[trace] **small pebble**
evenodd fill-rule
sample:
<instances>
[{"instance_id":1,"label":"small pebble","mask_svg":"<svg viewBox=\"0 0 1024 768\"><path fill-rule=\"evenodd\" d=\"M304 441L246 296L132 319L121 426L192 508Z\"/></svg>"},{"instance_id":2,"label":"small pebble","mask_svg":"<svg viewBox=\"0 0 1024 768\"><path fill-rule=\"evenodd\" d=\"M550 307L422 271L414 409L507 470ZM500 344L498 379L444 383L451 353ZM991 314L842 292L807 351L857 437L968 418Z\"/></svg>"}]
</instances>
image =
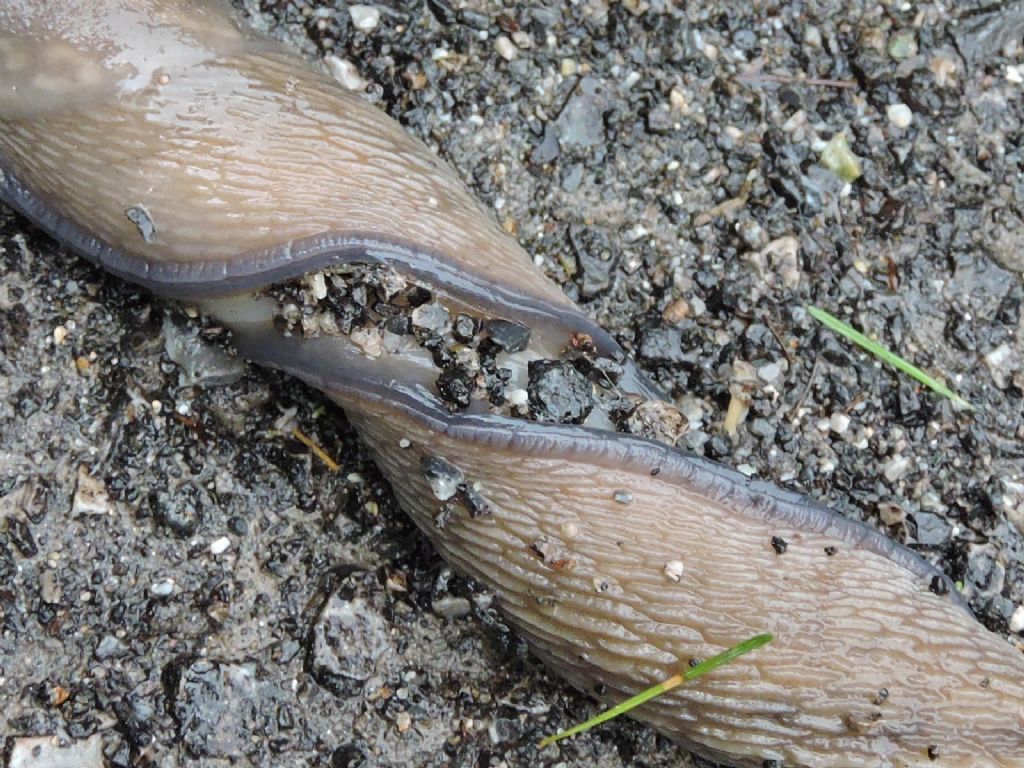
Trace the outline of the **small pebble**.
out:
<instances>
[{"instance_id":1,"label":"small pebble","mask_svg":"<svg viewBox=\"0 0 1024 768\"><path fill-rule=\"evenodd\" d=\"M631 492L624 490L618 490L614 492L613 497L616 502L623 504L630 504L633 500L633 495Z\"/></svg>"},{"instance_id":2,"label":"small pebble","mask_svg":"<svg viewBox=\"0 0 1024 768\"><path fill-rule=\"evenodd\" d=\"M328 55L324 60L330 74L342 85L348 90L359 91L365 91L370 83L360 73L357 67L352 62L334 55Z\"/></svg>"},{"instance_id":3,"label":"small pebble","mask_svg":"<svg viewBox=\"0 0 1024 768\"><path fill-rule=\"evenodd\" d=\"M894 34L890 37L888 48L888 52L891 58L899 60L906 59L917 54L918 50L918 46L915 34L911 31L901 31Z\"/></svg>"},{"instance_id":4,"label":"small pebble","mask_svg":"<svg viewBox=\"0 0 1024 768\"><path fill-rule=\"evenodd\" d=\"M879 502L878 507L879 516L884 525L896 525L904 521L906 515L902 507L898 504L890 502Z\"/></svg>"},{"instance_id":5,"label":"small pebble","mask_svg":"<svg viewBox=\"0 0 1024 768\"><path fill-rule=\"evenodd\" d=\"M403 711L398 713L396 717L396 725L399 732L404 733L408 731L411 727L412 722L411 717L407 712Z\"/></svg>"},{"instance_id":6,"label":"small pebble","mask_svg":"<svg viewBox=\"0 0 1024 768\"><path fill-rule=\"evenodd\" d=\"M468 599L461 597L444 597L432 602L431 607L434 613L441 617L449 620L459 618L468 615L471 611L471 605Z\"/></svg>"},{"instance_id":7,"label":"small pebble","mask_svg":"<svg viewBox=\"0 0 1024 768\"><path fill-rule=\"evenodd\" d=\"M153 595L163 597L171 595L174 590L175 584L172 579L166 579L155 583L151 586L150 590Z\"/></svg>"},{"instance_id":8,"label":"small pebble","mask_svg":"<svg viewBox=\"0 0 1024 768\"><path fill-rule=\"evenodd\" d=\"M463 483L465 479L463 473L456 467L440 457L424 457L421 462L421 468L429 484L436 499L440 501L448 501L457 493L459 485Z\"/></svg>"},{"instance_id":9,"label":"small pebble","mask_svg":"<svg viewBox=\"0 0 1024 768\"><path fill-rule=\"evenodd\" d=\"M509 404L514 407L521 407L527 405L528 401L528 392L524 389L513 389L507 393L506 397Z\"/></svg>"},{"instance_id":10,"label":"small pebble","mask_svg":"<svg viewBox=\"0 0 1024 768\"><path fill-rule=\"evenodd\" d=\"M668 580L674 583L678 583L681 579L684 569L684 563L679 560L674 560L667 563L664 568L664 574Z\"/></svg>"},{"instance_id":11,"label":"small pebble","mask_svg":"<svg viewBox=\"0 0 1024 768\"><path fill-rule=\"evenodd\" d=\"M106 763L103 756L103 733L96 733L88 738L77 741L63 737L51 736L9 737L8 768L102 768Z\"/></svg>"},{"instance_id":12,"label":"small pebble","mask_svg":"<svg viewBox=\"0 0 1024 768\"><path fill-rule=\"evenodd\" d=\"M840 412L832 413L829 424L830 429L837 434L842 435L848 430L850 423L850 417L845 414Z\"/></svg>"},{"instance_id":13,"label":"small pebble","mask_svg":"<svg viewBox=\"0 0 1024 768\"><path fill-rule=\"evenodd\" d=\"M353 5L349 7L350 17L356 29L363 32L370 32L378 26L380 18L380 13L376 8L366 5Z\"/></svg>"},{"instance_id":14,"label":"small pebble","mask_svg":"<svg viewBox=\"0 0 1024 768\"><path fill-rule=\"evenodd\" d=\"M775 363L769 363L759 368L757 372L758 377L763 381L767 383L773 383L778 379L781 373L779 365Z\"/></svg>"},{"instance_id":15,"label":"small pebble","mask_svg":"<svg viewBox=\"0 0 1024 768\"><path fill-rule=\"evenodd\" d=\"M851 183L861 176L862 172L860 159L852 150L845 134L839 132L823 148L820 155L822 166L831 171L844 181Z\"/></svg>"},{"instance_id":16,"label":"small pebble","mask_svg":"<svg viewBox=\"0 0 1024 768\"><path fill-rule=\"evenodd\" d=\"M514 44L508 37L502 35L495 39L495 51L506 61L511 61L517 57L517 50Z\"/></svg>"},{"instance_id":17,"label":"small pebble","mask_svg":"<svg viewBox=\"0 0 1024 768\"><path fill-rule=\"evenodd\" d=\"M904 456L895 456L884 466L883 471L884 475L888 481L893 482L903 477L910 468L911 462L909 458Z\"/></svg>"},{"instance_id":18,"label":"small pebble","mask_svg":"<svg viewBox=\"0 0 1024 768\"><path fill-rule=\"evenodd\" d=\"M96 659L101 661L126 655L130 649L123 641L112 635L106 635L99 642L94 652Z\"/></svg>"},{"instance_id":19,"label":"small pebble","mask_svg":"<svg viewBox=\"0 0 1024 768\"><path fill-rule=\"evenodd\" d=\"M230 547L231 542L228 537L224 536L213 541L210 545L210 552L214 555L219 555L225 553Z\"/></svg>"},{"instance_id":20,"label":"small pebble","mask_svg":"<svg viewBox=\"0 0 1024 768\"><path fill-rule=\"evenodd\" d=\"M554 360L531 360L528 365L529 384L527 388L532 415L539 421L582 424L595 405L591 383L569 362Z\"/></svg>"},{"instance_id":21,"label":"small pebble","mask_svg":"<svg viewBox=\"0 0 1024 768\"><path fill-rule=\"evenodd\" d=\"M674 325L681 322L692 314L692 310L689 303L684 298L679 298L668 305L662 313L662 319L668 324Z\"/></svg>"},{"instance_id":22,"label":"small pebble","mask_svg":"<svg viewBox=\"0 0 1024 768\"><path fill-rule=\"evenodd\" d=\"M453 335L460 341L467 343L473 339L477 330L477 321L472 317L465 314L458 314L453 324Z\"/></svg>"},{"instance_id":23,"label":"small pebble","mask_svg":"<svg viewBox=\"0 0 1024 768\"><path fill-rule=\"evenodd\" d=\"M429 302L414 309L411 315L413 326L418 330L433 334L441 335L448 329L450 320L448 310L441 304L437 302Z\"/></svg>"},{"instance_id":24,"label":"small pebble","mask_svg":"<svg viewBox=\"0 0 1024 768\"><path fill-rule=\"evenodd\" d=\"M530 328L524 324L496 319L485 322L485 328L491 340L501 349L510 353L522 351L527 347L531 333Z\"/></svg>"},{"instance_id":25,"label":"small pebble","mask_svg":"<svg viewBox=\"0 0 1024 768\"><path fill-rule=\"evenodd\" d=\"M62 597L62 590L61 585L55 573L51 570L46 570L40 577L40 596L45 603L52 604L59 603Z\"/></svg>"},{"instance_id":26,"label":"small pebble","mask_svg":"<svg viewBox=\"0 0 1024 768\"><path fill-rule=\"evenodd\" d=\"M913 114L910 108L906 104L900 103L889 106L886 111L887 117L890 123L896 127L903 129L909 127L913 119Z\"/></svg>"},{"instance_id":27,"label":"small pebble","mask_svg":"<svg viewBox=\"0 0 1024 768\"><path fill-rule=\"evenodd\" d=\"M1024 605L1021 605L1016 608L1009 621L1009 628L1011 632L1020 633L1024 632Z\"/></svg>"}]
</instances>

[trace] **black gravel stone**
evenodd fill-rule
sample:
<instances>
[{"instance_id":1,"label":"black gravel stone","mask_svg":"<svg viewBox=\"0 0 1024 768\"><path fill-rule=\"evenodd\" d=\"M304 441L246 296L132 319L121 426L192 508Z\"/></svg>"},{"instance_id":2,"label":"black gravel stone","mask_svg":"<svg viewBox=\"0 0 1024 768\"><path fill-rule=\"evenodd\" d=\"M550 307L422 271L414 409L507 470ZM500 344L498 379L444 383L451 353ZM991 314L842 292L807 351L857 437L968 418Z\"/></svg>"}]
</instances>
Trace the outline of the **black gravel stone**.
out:
<instances>
[{"instance_id":1,"label":"black gravel stone","mask_svg":"<svg viewBox=\"0 0 1024 768\"><path fill-rule=\"evenodd\" d=\"M453 409L461 410L467 408L470 404L474 387L473 380L473 375L465 366L453 365L443 370L436 382L438 392L443 401Z\"/></svg>"},{"instance_id":2,"label":"black gravel stone","mask_svg":"<svg viewBox=\"0 0 1024 768\"><path fill-rule=\"evenodd\" d=\"M569 230L569 237L572 248L578 262L581 275L579 282L582 299L590 299L608 289L611 283L611 278L618 259L618 253L607 234L596 228L574 225Z\"/></svg>"},{"instance_id":3,"label":"black gravel stone","mask_svg":"<svg viewBox=\"0 0 1024 768\"><path fill-rule=\"evenodd\" d=\"M683 363L687 361L688 357L682 348L682 331L676 328L658 326L647 330L643 334L638 352L639 356L644 360L651 363Z\"/></svg>"},{"instance_id":4,"label":"black gravel stone","mask_svg":"<svg viewBox=\"0 0 1024 768\"><path fill-rule=\"evenodd\" d=\"M150 497L150 503L157 520L176 535L183 538L194 535L202 521L202 514L193 493L188 492L184 487L174 494L170 494L163 491L153 493Z\"/></svg>"},{"instance_id":5,"label":"black gravel stone","mask_svg":"<svg viewBox=\"0 0 1024 768\"><path fill-rule=\"evenodd\" d=\"M537 360L530 362L528 368L529 382L527 388L531 413L536 420L563 423L582 423L594 407L594 399L590 382L570 362L560 361Z\"/></svg>"},{"instance_id":6,"label":"black gravel stone","mask_svg":"<svg viewBox=\"0 0 1024 768\"><path fill-rule=\"evenodd\" d=\"M522 351L527 347L531 333L530 328L524 324L500 319L491 319L486 322L484 327L492 343L505 352L513 353Z\"/></svg>"}]
</instances>

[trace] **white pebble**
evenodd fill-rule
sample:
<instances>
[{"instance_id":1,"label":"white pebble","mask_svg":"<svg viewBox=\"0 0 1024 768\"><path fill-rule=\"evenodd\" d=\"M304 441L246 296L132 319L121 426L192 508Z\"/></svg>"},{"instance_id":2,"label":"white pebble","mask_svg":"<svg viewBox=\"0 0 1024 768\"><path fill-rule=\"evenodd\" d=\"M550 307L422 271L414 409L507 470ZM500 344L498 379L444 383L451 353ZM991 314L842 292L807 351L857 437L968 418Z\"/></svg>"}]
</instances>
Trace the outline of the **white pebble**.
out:
<instances>
[{"instance_id":1,"label":"white pebble","mask_svg":"<svg viewBox=\"0 0 1024 768\"><path fill-rule=\"evenodd\" d=\"M349 7L350 15L354 26L359 30L363 32L369 32L376 28L380 19L380 13L376 8L366 5L353 5Z\"/></svg>"},{"instance_id":2,"label":"white pebble","mask_svg":"<svg viewBox=\"0 0 1024 768\"><path fill-rule=\"evenodd\" d=\"M495 39L495 50L501 57L507 61L512 61L517 56L517 50L515 46L507 36L502 35Z\"/></svg>"},{"instance_id":3,"label":"white pebble","mask_svg":"<svg viewBox=\"0 0 1024 768\"><path fill-rule=\"evenodd\" d=\"M913 118L913 114L910 108L906 104L900 103L888 106L886 112L889 122L893 125L901 129L906 128L912 123Z\"/></svg>"},{"instance_id":4,"label":"white pebble","mask_svg":"<svg viewBox=\"0 0 1024 768\"><path fill-rule=\"evenodd\" d=\"M311 290L315 299L320 301L326 298L327 293L326 281L323 272L318 272L313 274L309 277L309 281Z\"/></svg>"},{"instance_id":5,"label":"white pebble","mask_svg":"<svg viewBox=\"0 0 1024 768\"><path fill-rule=\"evenodd\" d=\"M507 393L507 399L510 405L514 407L519 407L527 405L528 401L528 392L524 389L513 389Z\"/></svg>"},{"instance_id":6,"label":"white pebble","mask_svg":"<svg viewBox=\"0 0 1024 768\"><path fill-rule=\"evenodd\" d=\"M1006 66L1006 80L1012 84L1019 84L1024 83L1024 75L1020 66L1011 66Z\"/></svg>"},{"instance_id":7,"label":"white pebble","mask_svg":"<svg viewBox=\"0 0 1024 768\"><path fill-rule=\"evenodd\" d=\"M368 87L369 81L362 77L357 67L351 62L334 55L328 55L324 61L331 75L348 90L363 91Z\"/></svg>"},{"instance_id":8,"label":"white pebble","mask_svg":"<svg viewBox=\"0 0 1024 768\"><path fill-rule=\"evenodd\" d=\"M1011 632L1019 633L1024 632L1024 605L1019 605L1009 620L1009 628Z\"/></svg>"},{"instance_id":9,"label":"white pebble","mask_svg":"<svg viewBox=\"0 0 1024 768\"><path fill-rule=\"evenodd\" d=\"M886 478L890 483L901 478L909 470L911 463L910 459L904 456L897 455L890 460L885 466L883 471Z\"/></svg>"},{"instance_id":10,"label":"white pebble","mask_svg":"<svg viewBox=\"0 0 1024 768\"><path fill-rule=\"evenodd\" d=\"M168 596L173 593L175 585L174 581L171 579L166 579L155 583L151 587L151 591L154 596Z\"/></svg>"},{"instance_id":11,"label":"white pebble","mask_svg":"<svg viewBox=\"0 0 1024 768\"><path fill-rule=\"evenodd\" d=\"M832 414L829 425L831 430L837 434L844 434L849 427L851 419L845 413L837 412Z\"/></svg>"},{"instance_id":12,"label":"white pebble","mask_svg":"<svg viewBox=\"0 0 1024 768\"><path fill-rule=\"evenodd\" d=\"M214 555L219 555L225 553L230 547L231 542L228 537L224 536L213 541L210 545L210 552Z\"/></svg>"},{"instance_id":13,"label":"white pebble","mask_svg":"<svg viewBox=\"0 0 1024 768\"><path fill-rule=\"evenodd\" d=\"M679 560L674 560L667 563L664 568L664 574L668 580L674 583L678 583L681 579L684 569L684 563Z\"/></svg>"}]
</instances>

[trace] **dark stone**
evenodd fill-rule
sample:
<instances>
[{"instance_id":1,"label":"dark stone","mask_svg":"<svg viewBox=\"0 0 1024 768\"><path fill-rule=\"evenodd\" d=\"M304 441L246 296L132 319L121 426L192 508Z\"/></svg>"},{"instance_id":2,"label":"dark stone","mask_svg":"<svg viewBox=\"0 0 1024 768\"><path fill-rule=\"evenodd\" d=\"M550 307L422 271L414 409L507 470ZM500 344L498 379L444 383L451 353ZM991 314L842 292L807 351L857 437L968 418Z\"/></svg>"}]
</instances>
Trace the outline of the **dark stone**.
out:
<instances>
[{"instance_id":1,"label":"dark stone","mask_svg":"<svg viewBox=\"0 0 1024 768\"><path fill-rule=\"evenodd\" d=\"M528 368L529 382L527 388L531 414L536 420L561 423L582 423L595 405L590 382L570 362L543 360L530 361Z\"/></svg>"},{"instance_id":2,"label":"dark stone","mask_svg":"<svg viewBox=\"0 0 1024 768\"><path fill-rule=\"evenodd\" d=\"M929 586L930 591L935 594L941 596L949 594L949 585L945 578L939 575L934 575L931 580Z\"/></svg>"},{"instance_id":3,"label":"dark stone","mask_svg":"<svg viewBox=\"0 0 1024 768\"><path fill-rule=\"evenodd\" d=\"M569 240L581 271L580 288L581 296L585 299L590 299L608 289L611 283L611 276L616 266L618 255L609 238L602 230L573 224L569 231Z\"/></svg>"},{"instance_id":4,"label":"dark stone","mask_svg":"<svg viewBox=\"0 0 1024 768\"><path fill-rule=\"evenodd\" d=\"M175 493L155 492L150 496L150 504L157 520L179 537L186 538L194 535L202 520L202 515L193 493L187 492L185 488L180 488Z\"/></svg>"},{"instance_id":5,"label":"dark stone","mask_svg":"<svg viewBox=\"0 0 1024 768\"><path fill-rule=\"evenodd\" d=\"M436 381L436 387L441 398L449 407L459 410L467 408L470 404L474 386L474 375L464 366L455 365L444 369Z\"/></svg>"},{"instance_id":6,"label":"dark stone","mask_svg":"<svg viewBox=\"0 0 1024 768\"><path fill-rule=\"evenodd\" d=\"M525 349L529 342L531 332L529 327L520 323L499 319L487 320L484 326L492 342L503 351L511 353L519 352Z\"/></svg>"},{"instance_id":7,"label":"dark stone","mask_svg":"<svg viewBox=\"0 0 1024 768\"><path fill-rule=\"evenodd\" d=\"M10 539L23 557L27 558L35 556L38 552L38 548L36 544L27 520L19 516L13 516L8 518L8 530Z\"/></svg>"},{"instance_id":8,"label":"dark stone","mask_svg":"<svg viewBox=\"0 0 1024 768\"><path fill-rule=\"evenodd\" d=\"M682 348L682 334L679 329L659 326L645 330L642 336L638 352L639 356L645 361L657 363L680 363L687 362L688 358Z\"/></svg>"},{"instance_id":9,"label":"dark stone","mask_svg":"<svg viewBox=\"0 0 1024 768\"><path fill-rule=\"evenodd\" d=\"M560 151L557 132L553 124L549 123L545 125L543 136L540 142L532 150L530 156L530 162L536 165L543 165L551 162L558 158Z\"/></svg>"},{"instance_id":10,"label":"dark stone","mask_svg":"<svg viewBox=\"0 0 1024 768\"><path fill-rule=\"evenodd\" d=\"M401 336L409 335L412 330L412 324L410 318L403 316L396 316L388 319L385 323L385 329L393 334Z\"/></svg>"}]
</instances>

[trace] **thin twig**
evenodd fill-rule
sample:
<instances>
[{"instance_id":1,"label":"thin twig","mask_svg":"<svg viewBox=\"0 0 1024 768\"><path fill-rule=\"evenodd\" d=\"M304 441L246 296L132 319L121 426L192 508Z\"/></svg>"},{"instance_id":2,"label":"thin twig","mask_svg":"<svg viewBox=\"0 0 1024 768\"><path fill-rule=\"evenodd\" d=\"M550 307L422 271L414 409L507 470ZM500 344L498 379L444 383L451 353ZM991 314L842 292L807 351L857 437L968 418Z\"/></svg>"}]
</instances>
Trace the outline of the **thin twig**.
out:
<instances>
[{"instance_id":1,"label":"thin twig","mask_svg":"<svg viewBox=\"0 0 1024 768\"><path fill-rule=\"evenodd\" d=\"M310 449L331 471L336 472L340 470L340 465L318 444L312 439L303 433L298 427L294 427L291 434L304 445Z\"/></svg>"},{"instance_id":2,"label":"thin twig","mask_svg":"<svg viewBox=\"0 0 1024 768\"><path fill-rule=\"evenodd\" d=\"M797 402L789 412L788 419L793 419L798 413L807 398L819 371L821 358L820 352L815 357L814 364L809 378L805 387Z\"/></svg>"}]
</instances>

